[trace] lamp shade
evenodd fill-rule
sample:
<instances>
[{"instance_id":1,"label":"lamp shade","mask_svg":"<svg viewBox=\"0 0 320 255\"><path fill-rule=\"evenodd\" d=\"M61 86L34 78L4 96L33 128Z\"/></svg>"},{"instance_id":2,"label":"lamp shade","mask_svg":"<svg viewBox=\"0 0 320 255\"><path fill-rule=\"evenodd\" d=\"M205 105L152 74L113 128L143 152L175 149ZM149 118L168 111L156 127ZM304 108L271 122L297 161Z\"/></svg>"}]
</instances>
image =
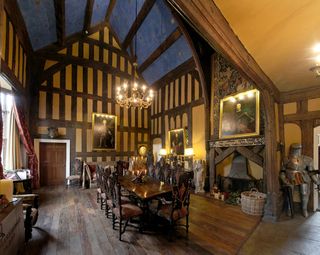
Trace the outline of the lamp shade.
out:
<instances>
[{"instance_id":1,"label":"lamp shade","mask_svg":"<svg viewBox=\"0 0 320 255\"><path fill-rule=\"evenodd\" d=\"M162 149L164 148L160 149L159 155L162 156L166 156L167 154L167 153L166 149Z\"/></svg>"},{"instance_id":2,"label":"lamp shade","mask_svg":"<svg viewBox=\"0 0 320 255\"><path fill-rule=\"evenodd\" d=\"M0 194L1 194L5 195L6 199L10 202L12 202L13 198L13 180L6 179L2 179L1 181L0 179Z\"/></svg>"},{"instance_id":3,"label":"lamp shade","mask_svg":"<svg viewBox=\"0 0 320 255\"><path fill-rule=\"evenodd\" d=\"M186 148L185 151L185 156L194 156L194 152L193 148Z\"/></svg>"}]
</instances>

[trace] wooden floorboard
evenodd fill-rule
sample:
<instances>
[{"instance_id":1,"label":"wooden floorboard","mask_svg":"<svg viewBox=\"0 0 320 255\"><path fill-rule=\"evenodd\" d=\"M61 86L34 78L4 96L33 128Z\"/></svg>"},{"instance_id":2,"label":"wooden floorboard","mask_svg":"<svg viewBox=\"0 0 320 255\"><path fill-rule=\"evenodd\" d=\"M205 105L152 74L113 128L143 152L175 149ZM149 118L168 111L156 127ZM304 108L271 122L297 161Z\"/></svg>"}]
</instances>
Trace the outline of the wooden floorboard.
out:
<instances>
[{"instance_id":1,"label":"wooden floorboard","mask_svg":"<svg viewBox=\"0 0 320 255\"><path fill-rule=\"evenodd\" d=\"M188 239L184 229L177 230L172 242L168 238L165 232L161 231L141 234L135 229L129 227L123 236L123 242L118 241L118 231L112 229L111 219L107 219L97 203L95 189L79 189L74 187L67 189L63 186L41 188L37 192L40 196L39 219L33 231L33 237L27 244L23 253L27 255L48 254L74 254L78 255L85 254L116 254L120 255L133 254L156 254L205 254L236 254L260 221L260 217L249 216L243 213L238 206L231 206L204 196L191 195L190 212L190 225Z\"/></svg>"}]
</instances>

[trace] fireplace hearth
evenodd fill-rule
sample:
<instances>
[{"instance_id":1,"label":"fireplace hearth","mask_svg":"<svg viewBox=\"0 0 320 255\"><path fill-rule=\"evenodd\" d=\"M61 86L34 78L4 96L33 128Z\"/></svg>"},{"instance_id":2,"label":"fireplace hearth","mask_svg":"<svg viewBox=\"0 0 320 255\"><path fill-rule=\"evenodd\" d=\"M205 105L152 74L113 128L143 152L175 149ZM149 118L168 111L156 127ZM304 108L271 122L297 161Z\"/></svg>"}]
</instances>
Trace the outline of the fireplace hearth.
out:
<instances>
[{"instance_id":1,"label":"fireplace hearth","mask_svg":"<svg viewBox=\"0 0 320 255\"><path fill-rule=\"evenodd\" d=\"M258 180L251 176L248 171L248 160L242 155L238 153L235 153L232 163L230 172L228 176L218 176L218 185L220 190L224 192L240 192L244 191L249 190L252 188L257 188L258 190L262 190L262 180Z\"/></svg>"}]
</instances>

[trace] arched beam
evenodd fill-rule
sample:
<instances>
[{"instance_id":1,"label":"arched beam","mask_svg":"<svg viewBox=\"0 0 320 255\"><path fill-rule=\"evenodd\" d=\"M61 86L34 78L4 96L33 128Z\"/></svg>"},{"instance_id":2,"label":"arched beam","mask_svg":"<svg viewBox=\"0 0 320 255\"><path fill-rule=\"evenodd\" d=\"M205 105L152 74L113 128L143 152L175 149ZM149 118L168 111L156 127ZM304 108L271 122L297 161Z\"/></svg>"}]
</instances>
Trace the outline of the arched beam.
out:
<instances>
[{"instance_id":1,"label":"arched beam","mask_svg":"<svg viewBox=\"0 0 320 255\"><path fill-rule=\"evenodd\" d=\"M279 91L267 75L262 70L253 58L248 52L239 39L234 33L226 20L218 8L213 1L193 0L168 0L168 2L174 6L186 19L201 35L211 46L222 54L236 66L239 71L254 82L259 90L267 90L274 98L279 103L280 94Z\"/></svg>"}]
</instances>

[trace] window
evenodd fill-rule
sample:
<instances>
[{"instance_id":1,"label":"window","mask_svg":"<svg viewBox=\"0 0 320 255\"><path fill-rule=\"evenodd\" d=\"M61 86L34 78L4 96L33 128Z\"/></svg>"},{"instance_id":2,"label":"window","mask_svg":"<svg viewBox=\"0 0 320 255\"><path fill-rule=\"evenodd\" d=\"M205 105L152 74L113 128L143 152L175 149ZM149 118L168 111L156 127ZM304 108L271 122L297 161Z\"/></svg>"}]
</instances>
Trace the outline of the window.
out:
<instances>
[{"instance_id":1,"label":"window","mask_svg":"<svg viewBox=\"0 0 320 255\"><path fill-rule=\"evenodd\" d=\"M0 100L2 108L3 129L3 146L1 154L3 164L5 162L5 158L6 152L8 145L8 139L10 128L10 122L9 118L13 105L13 96L9 94L1 93L0 94Z\"/></svg>"}]
</instances>

